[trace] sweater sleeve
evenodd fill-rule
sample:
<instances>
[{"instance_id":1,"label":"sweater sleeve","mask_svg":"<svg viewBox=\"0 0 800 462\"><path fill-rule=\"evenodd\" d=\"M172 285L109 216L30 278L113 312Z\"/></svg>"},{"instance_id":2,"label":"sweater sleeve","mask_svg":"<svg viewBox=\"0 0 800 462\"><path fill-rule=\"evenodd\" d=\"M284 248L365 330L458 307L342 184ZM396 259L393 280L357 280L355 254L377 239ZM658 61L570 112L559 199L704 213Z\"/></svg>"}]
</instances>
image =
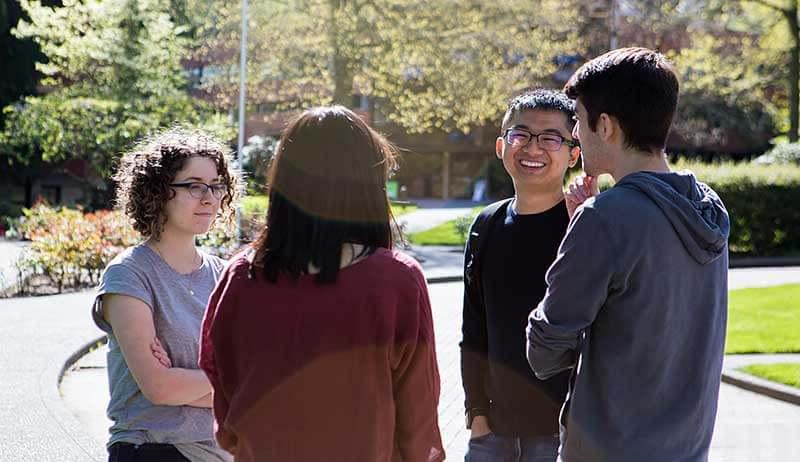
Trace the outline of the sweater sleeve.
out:
<instances>
[{"instance_id":1,"label":"sweater sleeve","mask_svg":"<svg viewBox=\"0 0 800 462\"><path fill-rule=\"evenodd\" d=\"M444 451L438 424L438 405L440 389L440 380L436 358L434 333L430 300L422 272L418 276L416 306L411 317L398 322L406 326L399 329L401 344L396 346L402 350L399 362L393 373L394 391L396 406L397 444L402 461L411 462L436 462L444 460Z\"/></svg>"},{"instance_id":2,"label":"sweater sleeve","mask_svg":"<svg viewBox=\"0 0 800 462\"><path fill-rule=\"evenodd\" d=\"M615 254L611 246L611 236L602 220L594 209L583 207L573 219L556 257L546 276L548 287L544 298L530 314L527 332L527 354L528 362L538 378L546 379L562 371L575 367L585 331L590 327L608 297L615 269Z\"/></svg>"},{"instance_id":3,"label":"sweater sleeve","mask_svg":"<svg viewBox=\"0 0 800 462\"><path fill-rule=\"evenodd\" d=\"M485 379L488 368L488 339L485 308L478 289L479 275L468 276L469 259L473 252L469 239L465 251L463 310L462 325L462 339L460 343L462 384L464 389L466 409L481 409L489 411L489 400L485 390ZM470 228L470 234L474 231Z\"/></svg>"},{"instance_id":4,"label":"sweater sleeve","mask_svg":"<svg viewBox=\"0 0 800 462\"><path fill-rule=\"evenodd\" d=\"M211 295L201 327L199 366L206 374L212 386L214 425L215 436L220 446L235 455L237 438L227 427L226 418L229 408L229 402L225 393L220 369L224 364L223 358L218 358L215 353L218 349L216 332L225 332L220 314L229 309L231 304L235 302L235 298L229 290L234 265L230 265L225 270Z\"/></svg>"}]
</instances>

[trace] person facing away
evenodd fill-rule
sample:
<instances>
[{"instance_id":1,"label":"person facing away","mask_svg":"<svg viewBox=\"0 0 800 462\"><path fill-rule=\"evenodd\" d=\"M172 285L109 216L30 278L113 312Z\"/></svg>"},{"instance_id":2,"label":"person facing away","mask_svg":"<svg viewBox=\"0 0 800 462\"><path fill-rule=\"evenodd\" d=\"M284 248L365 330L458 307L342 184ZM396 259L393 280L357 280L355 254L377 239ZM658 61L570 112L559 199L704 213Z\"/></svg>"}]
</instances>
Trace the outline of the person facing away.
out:
<instances>
[{"instance_id":1,"label":"person facing away","mask_svg":"<svg viewBox=\"0 0 800 462\"><path fill-rule=\"evenodd\" d=\"M558 413L567 393L568 371L546 380L537 379L526 362L524 333L530 308L541 300L545 292L545 272L553 261L569 222L563 189L565 173L578 159L579 147L571 135L575 104L560 91L539 89L518 95L511 100L502 122L501 133L496 142L496 154L512 179L515 192L513 199L491 205L483 213L490 213L483 232L480 217L473 224L470 235L484 233L482 246L470 239L465 254L465 284L461 349L462 378L465 394L467 425L471 432L466 461L555 461L558 447Z\"/></svg>"},{"instance_id":2,"label":"person facing away","mask_svg":"<svg viewBox=\"0 0 800 462\"><path fill-rule=\"evenodd\" d=\"M530 314L528 332L528 361L538 377L546 378L569 369L573 371L569 396L562 413L560 459L566 462L637 461L706 461L715 422L726 328L729 216L718 195L689 172L671 172L663 152L678 100L679 86L674 70L662 54L641 47L614 50L584 64L566 83L565 93L576 100L577 123L574 133L581 143L583 166L588 179L570 190L573 205L594 193L590 191L597 175L609 173L616 182L614 187L586 201L577 209L547 277L548 288L545 298Z\"/></svg>"},{"instance_id":3,"label":"person facing away","mask_svg":"<svg viewBox=\"0 0 800 462\"><path fill-rule=\"evenodd\" d=\"M393 249L394 221L384 186L395 163L392 146L354 113L341 106L308 109L285 128L268 175L269 204L266 225L252 247L234 258L212 296L203 322L200 364L213 385L217 440L240 461L443 461L444 457L437 416L440 385L435 352L431 307L425 278L417 261Z\"/></svg>"},{"instance_id":4,"label":"person facing away","mask_svg":"<svg viewBox=\"0 0 800 462\"><path fill-rule=\"evenodd\" d=\"M195 245L195 237L208 231L218 216L229 219L236 196L238 179L229 166L229 150L222 144L201 132L173 129L145 140L123 156L116 174L118 204L144 239L142 243L124 251L110 262L103 273L92 312L95 323L108 334L108 374L111 398L106 412L113 422L108 443L109 461L229 461L233 457L214 442L211 385L197 364L201 321L206 304L223 268L223 260L200 251Z\"/></svg>"}]
</instances>

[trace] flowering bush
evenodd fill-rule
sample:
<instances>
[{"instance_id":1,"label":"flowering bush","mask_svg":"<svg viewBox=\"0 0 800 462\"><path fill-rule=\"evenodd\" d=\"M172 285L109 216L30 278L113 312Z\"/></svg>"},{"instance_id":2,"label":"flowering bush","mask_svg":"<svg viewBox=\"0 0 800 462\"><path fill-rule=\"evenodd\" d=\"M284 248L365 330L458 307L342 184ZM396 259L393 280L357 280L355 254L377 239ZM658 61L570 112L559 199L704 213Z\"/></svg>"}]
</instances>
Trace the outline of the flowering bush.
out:
<instances>
[{"instance_id":1,"label":"flowering bush","mask_svg":"<svg viewBox=\"0 0 800 462\"><path fill-rule=\"evenodd\" d=\"M21 293L42 291L41 286L60 293L66 287L82 287L97 284L107 262L125 248L136 243L141 238L130 226L125 216L119 211L100 211L86 214L81 209L55 208L42 203L30 209L25 209L19 225L19 233L32 243L17 263L19 289Z\"/></svg>"}]
</instances>

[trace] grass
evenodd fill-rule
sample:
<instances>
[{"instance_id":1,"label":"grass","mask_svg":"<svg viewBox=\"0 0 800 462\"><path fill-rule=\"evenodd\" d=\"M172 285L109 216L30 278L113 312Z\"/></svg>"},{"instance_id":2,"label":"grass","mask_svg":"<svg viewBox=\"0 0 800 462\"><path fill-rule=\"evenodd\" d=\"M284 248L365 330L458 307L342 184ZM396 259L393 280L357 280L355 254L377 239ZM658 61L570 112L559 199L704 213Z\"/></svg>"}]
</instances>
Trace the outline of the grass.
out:
<instances>
[{"instance_id":1,"label":"grass","mask_svg":"<svg viewBox=\"0 0 800 462\"><path fill-rule=\"evenodd\" d=\"M268 202L268 199L266 195L253 195L249 196L245 196L241 202L241 213L246 216L263 215L266 210Z\"/></svg>"},{"instance_id":2,"label":"grass","mask_svg":"<svg viewBox=\"0 0 800 462\"><path fill-rule=\"evenodd\" d=\"M768 380L791 386L800 388L800 363L778 363L774 364L764 364L752 365L741 368L740 370L749 374Z\"/></svg>"},{"instance_id":3,"label":"grass","mask_svg":"<svg viewBox=\"0 0 800 462\"><path fill-rule=\"evenodd\" d=\"M257 216L264 216L268 203L268 199L266 195L250 195L244 197L241 202L242 215L250 217ZM417 209L417 206L413 204L391 204L392 211L395 217L411 212Z\"/></svg>"},{"instance_id":4,"label":"grass","mask_svg":"<svg viewBox=\"0 0 800 462\"><path fill-rule=\"evenodd\" d=\"M391 207L394 218L417 210L418 206L414 204L400 204L392 203Z\"/></svg>"},{"instance_id":5,"label":"grass","mask_svg":"<svg viewBox=\"0 0 800 462\"><path fill-rule=\"evenodd\" d=\"M430 229L423 231L409 234L408 238L411 243L419 245L444 245L463 246L468 230L463 228L464 226L468 227L483 207L475 207L470 214L458 219L449 221ZM459 231L459 226L461 226L462 232Z\"/></svg>"},{"instance_id":6,"label":"grass","mask_svg":"<svg viewBox=\"0 0 800 462\"><path fill-rule=\"evenodd\" d=\"M728 331L726 342L726 354L745 353L800 353L800 283L766 288L743 289L731 291L729 295Z\"/></svg>"}]
</instances>

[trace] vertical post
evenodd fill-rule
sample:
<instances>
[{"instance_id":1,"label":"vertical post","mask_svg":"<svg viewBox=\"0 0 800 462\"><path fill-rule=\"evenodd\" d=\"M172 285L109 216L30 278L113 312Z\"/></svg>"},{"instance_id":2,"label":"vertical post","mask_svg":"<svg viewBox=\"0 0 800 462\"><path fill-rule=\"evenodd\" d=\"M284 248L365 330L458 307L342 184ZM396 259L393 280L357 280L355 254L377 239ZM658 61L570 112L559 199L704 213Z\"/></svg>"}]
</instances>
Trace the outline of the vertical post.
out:
<instances>
[{"instance_id":1,"label":"vertical post","mask_svg":"<svg viewBox=\"0 0 800 462\"><path fill-rule=\"evenodd\" d=\"M491 186L492 188L491 179L491 165L494 159L494 154L489 154L485 159L485 180L486 184L485 189L484 200L490 200L492 191Z\"/></svg>"},{"instance_id":2,"label":"vertical post","mask_svg":"<svg viewBox=\"0 0 800 462\"><path fill-rule=\"evenodd\" d=\"M246 113L245 107L246 101L246 75L248 15L248 0L242 0L242 15L240 47L240 78L239 93L238 136L237 149L235 159L235 168L239 173L241 170L241 157L244 145L245 127L246 123L245 119ZM235 218L236 224L236 238L237 244L241 242L242 235L241 226L241 210L237 204Z\"/></svg>"},{"instance_id":3,"label":"vertical post","mask_svg":"<svg viewBox=\"0 0 800 462\"><path fill-rule=\"evenodd\" d=\"M445 200L449 199L450 177L450 152L443 152L442 163L442 199Z\"/></svg>"},{"instance_id":4,"label":"vertical post","mask_svg":"<svg viewBox=\"0 0 800 462\"><path fill-rule=\"evenodd\" d=\"M609 28L609 46L611 51L618 48L617 21L618 12L617 11L616 0L609 0L610 4L610 10L609 19L610 23Z\"/></svg>"},{"instance_id":5,"label":"vertical post","mask_svg":"<svg viewBox=\"0 0 800 462\"><path fill-rule=\"evenodd\" d=\"M798 19L798 0L793 0L790 4L789 8L783 11L788 23L791 43L789 55L790 60L788 72L789 74L789 99L790 127L788 137L790 142L798 142L798 131L800 128L800 26Z\"/></svg>"}]
</instances>

